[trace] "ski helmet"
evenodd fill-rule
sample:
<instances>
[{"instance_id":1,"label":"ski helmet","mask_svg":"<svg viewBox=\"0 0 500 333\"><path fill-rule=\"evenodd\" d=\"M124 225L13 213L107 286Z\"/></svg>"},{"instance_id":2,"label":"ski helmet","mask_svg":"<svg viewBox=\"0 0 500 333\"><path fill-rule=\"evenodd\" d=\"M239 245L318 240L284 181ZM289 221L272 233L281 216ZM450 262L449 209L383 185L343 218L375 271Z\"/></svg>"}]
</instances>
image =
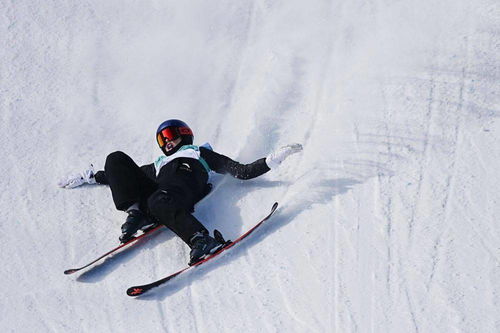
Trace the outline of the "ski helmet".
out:
<instances>
[{"instance_id":1,"label":"ski helmet","mask_svg":"<svg viewBox=\"0 0 500 333\"><path fill-rule=\"evenodd\" d=\"M169 119L160 124L157 130L156 135L157 142L160 148L161 148L165 155L169 156L176 152L181 146L185 145L189 145L193 143L194 136L192 131L186 123L180 120L174 119ZM180 138L182 140L176 143L175 141Z\"/></svg>"}]
</instances>

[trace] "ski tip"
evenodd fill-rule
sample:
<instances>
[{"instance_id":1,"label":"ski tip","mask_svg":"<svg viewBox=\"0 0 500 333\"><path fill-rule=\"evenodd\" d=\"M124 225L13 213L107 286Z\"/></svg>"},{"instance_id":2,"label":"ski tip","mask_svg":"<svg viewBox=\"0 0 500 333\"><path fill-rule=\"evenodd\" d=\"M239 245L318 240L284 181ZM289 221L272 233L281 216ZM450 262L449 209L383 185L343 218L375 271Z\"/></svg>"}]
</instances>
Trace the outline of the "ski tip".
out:
<instances>
[{"instance_id":1,"label":"ski tip","mask_svg":"<svg viewBox=\"0 0 500 333\"><path fill-rule=\"evenodd\" d=\"M76 272L77 271L79 270L77 269L67 269L69 270L65 270L64 273L66 275L72 274Z\"/></svg>"},{"instance_id":2,"label":"ski tip","mask_svg":"<svg viewBox=\"0 0 500 333\"><path fill-rule=\"evenodd\" d=\"M275 202L272 207L272 211L276 210L278 206L278 202Z\"/></svg>"},{"instance_id":3,"label":"ski tip","mask_svg":"<svg viewBox=\"0 0 500 333\"><path fill-rule=\"evenodd\" d=\"M146 290L140 287L132 287L128 288L126 293L127 293L128 296L133 296L131 297L142 295Z\"/></svg>"}]
</instances>

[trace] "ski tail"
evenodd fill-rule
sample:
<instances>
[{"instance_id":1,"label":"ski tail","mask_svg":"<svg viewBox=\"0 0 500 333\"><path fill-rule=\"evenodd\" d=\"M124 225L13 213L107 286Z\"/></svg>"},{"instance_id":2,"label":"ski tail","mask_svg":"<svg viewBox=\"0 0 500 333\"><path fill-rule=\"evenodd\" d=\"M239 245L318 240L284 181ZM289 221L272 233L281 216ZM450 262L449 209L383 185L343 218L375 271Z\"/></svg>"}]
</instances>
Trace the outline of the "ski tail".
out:
<instances>
[{"instance_id":1,"label":"ski tail","mask_svg":"<svg viewBox=\"0 0 500 333\"><path fill-rule=\"evenodd\" d=\"M151 234L163 227L163 225L160 225L153 227L144 232L143 234L133 238L126 242L118 246L102 255L101 256L85 265L78 268L74 268L65 270L64 273L66 275L72 274L90 266L100 260L117 251L122 248L127 246L138 241L138 240Z\"/></svg>"}]
</instances>

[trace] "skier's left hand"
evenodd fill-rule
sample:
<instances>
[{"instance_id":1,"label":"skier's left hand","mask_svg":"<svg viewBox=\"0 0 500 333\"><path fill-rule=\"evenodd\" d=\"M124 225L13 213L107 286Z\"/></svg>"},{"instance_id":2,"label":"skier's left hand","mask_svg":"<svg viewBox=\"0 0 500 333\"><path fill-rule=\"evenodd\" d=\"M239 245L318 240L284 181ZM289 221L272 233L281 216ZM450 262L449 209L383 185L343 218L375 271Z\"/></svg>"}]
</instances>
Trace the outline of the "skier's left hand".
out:
<instances>
[{"instance_id":1,"label":"skier's left hand","mask_svg":"<svg viewBox=\"0 0 500 333\"><path fill-rule=\"evenodd\" d=\"M272 153L266 157L266 163L270 169L273 169L279 166L285 159L291 155L299 152L303 149L302 145L298 143L293 143L295 144L289 144L280 148Z\"/></svg>"},{"instance_id":2,"label":"skier's left hand","mask_svg":"<svg viewBox=\"0 0 500 333\"><path fill-rule=\"evenodd\" d=\"M80 173L74 174L69 175L61 179L58 183L58 187L64 188L71 189L82 185L86 183L91 184L96 184L95 175L94 169L92 163L89 168L85 170Z\"/></svg>"}]
</instances>

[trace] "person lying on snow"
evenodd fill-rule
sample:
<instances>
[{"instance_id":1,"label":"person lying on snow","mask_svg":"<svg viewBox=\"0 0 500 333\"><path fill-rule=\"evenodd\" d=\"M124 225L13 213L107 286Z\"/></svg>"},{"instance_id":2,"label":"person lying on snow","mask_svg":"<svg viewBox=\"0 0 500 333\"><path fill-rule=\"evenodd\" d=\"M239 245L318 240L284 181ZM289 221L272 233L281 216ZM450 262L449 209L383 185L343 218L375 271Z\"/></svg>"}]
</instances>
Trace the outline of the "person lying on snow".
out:
<instances>
[{"instance_id":1,"label":"person lying on snow","mask_svg":"<svg viewBox=\"0 0 500 333\"><path fill-rule=\"evenodd\" d=\"M94 172L93 166L81 173L68 176L62 179L57 185L64 188L72 188L85 184L109 184L115 206L119 210L127 212L128 216L121 228L122 233L119 239L123 244L131 239L138 230L145 230L159 223L168 227L191 248L189 266L218 250L223 244L214 239L200 221L193 216L194 205L210 192L212 184L208 183L209 173L229 174L239 179L251 179L259 176L278 166L289 156L302 150L301 144L291 144L283 147L265 157L248 164L241 164L223 155L213 151L209 144L199 146L193 145L193 132L185 122L171 118L160 125L156 133L157 142L164 154L153 163L139 167L129 156L119 150L106 156L104 171Z\"/></svg>"}]
</instances>

